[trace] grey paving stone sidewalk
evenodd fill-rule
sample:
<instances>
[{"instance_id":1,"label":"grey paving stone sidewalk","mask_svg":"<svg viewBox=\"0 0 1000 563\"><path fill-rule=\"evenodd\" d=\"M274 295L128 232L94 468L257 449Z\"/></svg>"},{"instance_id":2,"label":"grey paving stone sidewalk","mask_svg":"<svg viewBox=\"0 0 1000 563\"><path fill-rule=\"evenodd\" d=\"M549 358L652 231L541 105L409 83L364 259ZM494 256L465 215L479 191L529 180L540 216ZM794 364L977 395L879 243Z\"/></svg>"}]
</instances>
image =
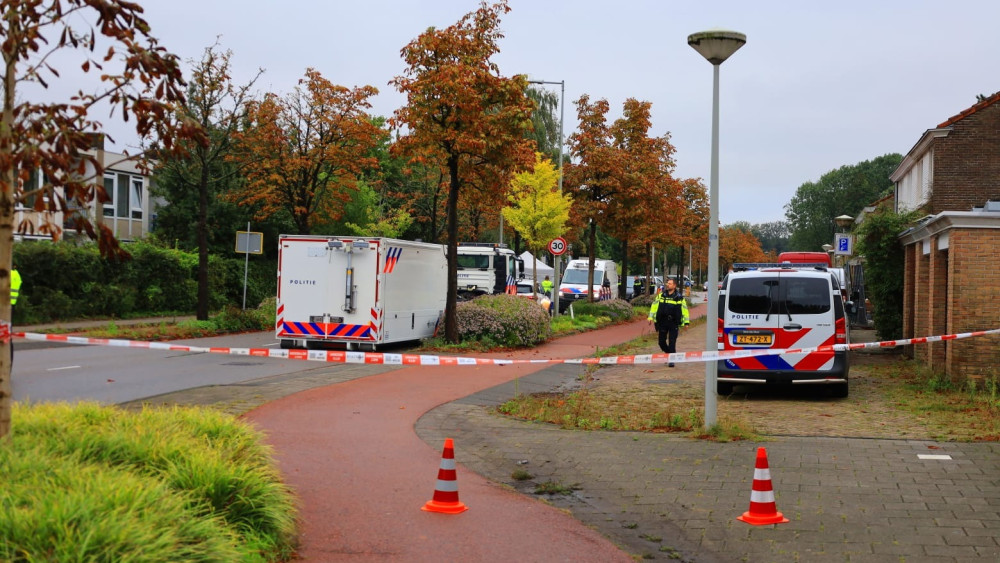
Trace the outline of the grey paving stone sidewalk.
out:
<instances>
[{"instance_id":1,"label":"grey paving stone sidewalk","mask_svg":"<svg viewBox=\"0 0 1000 563\"><path fill-rule=\"evenodd\" d=\"M613 539L629 552L656 560L778 562L797 561L928 562L1000 561L1000 445L992 443L943 443L928 441L780 437L763 443L712 443L669 434L567 431L548 425L514 421L491 414L488 410L514 394L511 382L432 410L419 420L416 430L422 439L437 448L447 436L455 440L456 460L468 469L531 495L537 483L548 481L577 488L572 495L544 497ZM749 508L757 447L766 447L777 508L790 523L754 527L735 519ZM572 385L579 366L555 366L518 381L519 392L526 393ZM533 475L530 481L515 481L511 474L521 468ZM920 455L948 456L952 459L919 459Z\"/></svg>"}]
</instances>

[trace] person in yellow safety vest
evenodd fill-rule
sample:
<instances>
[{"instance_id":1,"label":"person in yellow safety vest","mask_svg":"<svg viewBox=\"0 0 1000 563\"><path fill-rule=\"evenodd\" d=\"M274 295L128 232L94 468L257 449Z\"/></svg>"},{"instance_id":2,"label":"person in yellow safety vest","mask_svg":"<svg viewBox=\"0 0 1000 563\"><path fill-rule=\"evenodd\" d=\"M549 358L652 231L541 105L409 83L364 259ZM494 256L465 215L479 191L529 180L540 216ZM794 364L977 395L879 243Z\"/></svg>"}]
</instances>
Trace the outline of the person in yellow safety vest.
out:
<instances>
[{"instance_id":1,"label":"person in yellow safety vest","mask_svg":"<svg viewBox=\"0 0 1000 563\"><path fill-rule=\"evenodd\" d=\"M17 302L22 282L21 277L14 263L11 270L10 289L10 303L12 308ZM10 342L11 358L11 366L13 362L14 353L13 338Z\"/></svg>"},{"instance_id":2,"label":"person in yellow safety vest","mask_svg":"<svg viewBox=\"0 0 1000 563\"><path fill-rule=\"evenodd\" d=\"M542 292L547 295L551 297L551 292L553 287L553 283L547 274L544 279L541 283Z\"/></svg>"},{"instance_id":3,"label":"person in yellow safety vest","mask_svg":"<svg viewBox=\"0 0 1000 563\"><path fill-rule=\"evenodd\" d=\"M20 288L22 284L22 279L14 264L11 271L10 294L10 300L11 306L16 305L19 295Z\"/></svg>"},{"instance_id":4,"label":"person in yellow safety vest","mask_svg":"<svg viewBox=\"0 0 1000 563\"><path fill-rule=\"evenodd\" d=\"M653 302L647 319L656 329L658 333L658 343L661 350L666 353L676 353L676 342L680 327L689 325L689 314L684 296L677 290L676 281L672 278L668 278L666 282L666 289L658 294ZM667 366L674 367L674 363L670 362Z\"/></svg>"}]
</instances>

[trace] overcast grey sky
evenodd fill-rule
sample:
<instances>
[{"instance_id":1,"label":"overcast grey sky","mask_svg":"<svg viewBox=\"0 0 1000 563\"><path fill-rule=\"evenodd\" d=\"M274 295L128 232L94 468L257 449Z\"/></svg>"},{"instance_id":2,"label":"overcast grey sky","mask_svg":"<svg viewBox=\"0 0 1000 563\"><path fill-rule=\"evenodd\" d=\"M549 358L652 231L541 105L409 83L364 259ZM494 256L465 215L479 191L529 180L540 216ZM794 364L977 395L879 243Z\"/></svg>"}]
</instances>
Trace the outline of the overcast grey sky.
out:
<instances>
[{"instance_id":1,"label":"overcast grey sky","mask_svg":"<svg viewBox=\"0 0 1000 563\"><path fill-rule=\"evenodd\" d=\"M977 95L1000 91L1000 1L800 1L510 0L511 12L502 19L501 53L495 58L503 75L526 74L532 79L566 82L566 135L576 127L575 101L583 94L609 100L614 119L629 96L652 102L653 135L669 133L676 148L677 177L710 178L712 66L686 44L688 34L717 27L746 33L748 43L721 66L720 218L724 225L740 219L754 223L784 219L784 207L799 185L834 169L892 152L907 153L923 132L975 103ZM246 82L259 67L267 71L257 83L262 90L288 94L310 66L330 80L346 86L369 84L381 90L374 102L374 113L388 116L405 101L387 82L405 70L399 50L429 26L446 27L479 6L474 0L143 0L154 37L184 60L195 59L220 35L222 48L232 49L236 83Z\"/></svg>"}]
</instances>

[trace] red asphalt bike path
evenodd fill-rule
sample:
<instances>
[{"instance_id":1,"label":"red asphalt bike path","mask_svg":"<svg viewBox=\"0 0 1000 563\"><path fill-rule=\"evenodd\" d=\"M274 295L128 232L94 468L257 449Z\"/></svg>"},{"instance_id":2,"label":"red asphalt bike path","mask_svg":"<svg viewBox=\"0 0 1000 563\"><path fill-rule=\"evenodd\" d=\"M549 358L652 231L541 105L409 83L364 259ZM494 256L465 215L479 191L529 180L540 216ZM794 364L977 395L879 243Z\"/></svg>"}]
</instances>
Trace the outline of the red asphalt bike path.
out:
<instances>
[{"instance_id":1,"label":"red asphalt bike path","mask_svg":"<svg viewBox=\"0 0 1000 563\"><path fill-rule=\"evenodd\" d=\"M420 417L435 407L549 367L542 363L493 366L407 367L298 393L264 405L246 414L244 418L264 432L273 448L284 479L299 498L299 559L309 561L519 561L628 562L634 560L603 536L562 511L490 481L458 465L457 478L459 498L470 510L456 515L425 512L420 508L433 497L444 444L427 445L413 430ZM584 358L603 348L632 340L652 330L644 320L561 338L532 349L510 353L482 355L507 359ZM703 314L704 306L692 307L692 318ZM454 443L456 453L463 444Z\"/></svg>"}]
</instances>

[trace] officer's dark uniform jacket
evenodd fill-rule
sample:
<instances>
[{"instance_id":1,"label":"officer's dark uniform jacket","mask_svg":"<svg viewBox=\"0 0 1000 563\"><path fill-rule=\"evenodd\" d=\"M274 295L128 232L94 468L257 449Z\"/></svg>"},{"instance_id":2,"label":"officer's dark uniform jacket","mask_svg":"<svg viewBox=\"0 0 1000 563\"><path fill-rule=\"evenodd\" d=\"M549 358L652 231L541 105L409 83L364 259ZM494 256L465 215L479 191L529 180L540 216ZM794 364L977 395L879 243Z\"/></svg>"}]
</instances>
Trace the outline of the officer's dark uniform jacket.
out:
<instances>
[{"instance_id":1,"label":"officer's dark uniform jacket","mask_svg":"<svg viewBox=\"0 0 1000 563\"><path fill-rule=\"evenodd\" d=\"M660 293L653 302L650 309L648 320L653 320L658 331L671 326L681 327L689 324L689 315L685 299L683 295L679 290L675 290L673 293L668 295L665 291Z\"/></svg>"}]
</instances>

